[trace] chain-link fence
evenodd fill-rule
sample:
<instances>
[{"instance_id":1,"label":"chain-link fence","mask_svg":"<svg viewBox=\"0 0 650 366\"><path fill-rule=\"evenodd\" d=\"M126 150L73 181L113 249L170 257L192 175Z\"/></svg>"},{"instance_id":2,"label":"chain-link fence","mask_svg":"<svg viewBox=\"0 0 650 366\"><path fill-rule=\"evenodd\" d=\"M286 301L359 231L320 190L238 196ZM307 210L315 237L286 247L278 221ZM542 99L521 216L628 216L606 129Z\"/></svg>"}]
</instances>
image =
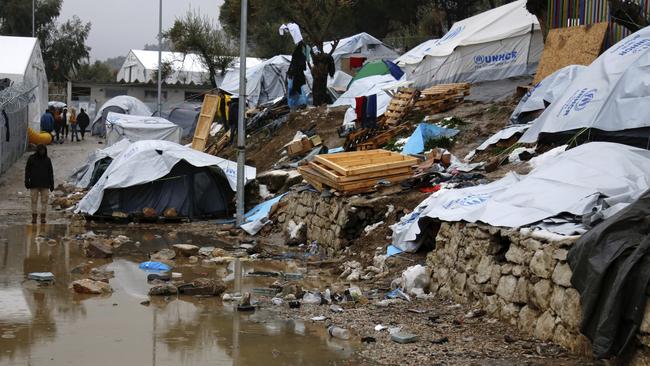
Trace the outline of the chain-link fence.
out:
<instances>
[{"instance_id":1,"label":"chain-link fence","mask_svg":"<svg viewBox=\"0 0 650 366\"><path fill-rule=\"evenodd\" d=\"M34 87L29 87L22 84L15 84L5 89L0 90L0 174L2 174L10 168L14 162L18 160L26 150L28 138L28 119L29 103L35 98L33 93Z\"/></svg>"}]
</instances>

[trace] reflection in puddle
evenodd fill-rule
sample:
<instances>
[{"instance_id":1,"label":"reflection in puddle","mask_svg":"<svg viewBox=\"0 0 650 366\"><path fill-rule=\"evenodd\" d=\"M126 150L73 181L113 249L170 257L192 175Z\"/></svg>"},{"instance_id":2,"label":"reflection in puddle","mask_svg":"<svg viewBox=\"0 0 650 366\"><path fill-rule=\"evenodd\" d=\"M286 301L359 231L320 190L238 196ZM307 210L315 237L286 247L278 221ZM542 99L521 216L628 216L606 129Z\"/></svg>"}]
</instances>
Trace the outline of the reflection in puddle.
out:
<instances>
[{"instance_id":1,"label":"reflection in puddle","mask_svg":"<svg viewBox=\"0 0 650 366\"><path fill-rule=\"evenodd\" d=\"M149 307L139 303L147 297L149 286L146 281L146 273L138 269L138 263L146 259L146 254L179 242L193 242L197 245L223 246L205 238L185 237L179 232L173 239L161 233L149 232L145 234L129 229L118 232L141 242L112 260L92 260L95 267L103 266L115 272L115 277L109 281L115 292L109 296L90 297L73 293L67 286L71 281L80 277L71 274L71 268L89 262L75 241L61 240L84 232L73 232L65 225L0 227L0 365L113 365L117 362L144 365L309 365L331 364L352 357L350 344L331 342L323 328L297 321L279 321L263 310L248 315L234 311L231 304L223 304L220 299L187 297L173 298L153 298ZM207 275L233 278L234 265L211 267L181 265L173 270L182 273L185 280ZM286 262L242 262L242 272L285 270ZM50 286L40 286L32 281L25 281L29 272L53 272L57 281ZM270 285L275 278L243 276L241 286L243 291Z\"/></svg>"}]
</instances>

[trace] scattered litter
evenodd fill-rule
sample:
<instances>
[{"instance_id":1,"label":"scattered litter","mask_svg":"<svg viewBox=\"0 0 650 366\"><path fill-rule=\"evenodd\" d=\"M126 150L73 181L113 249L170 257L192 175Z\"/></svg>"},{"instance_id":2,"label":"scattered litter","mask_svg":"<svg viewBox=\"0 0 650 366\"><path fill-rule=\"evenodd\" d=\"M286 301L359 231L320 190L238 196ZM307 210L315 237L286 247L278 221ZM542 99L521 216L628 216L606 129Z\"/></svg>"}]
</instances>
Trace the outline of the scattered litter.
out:
<instances>
[{"instance_id":1,"label":"scattered litter","mask_svg":"<svg viewBox=\"0 0 650 366\"><path fill-rule=\"evenodd\" d=\"M350 332L346 329L336 326L333 325L328 327L328 334L332 337L344 340L348 340L352 337L351 336Z\"/></svg>"},{"instance_id":2,"label":"scattered litter","mask_svg":"<svg viewBox=\"0 0 650 366\"><path fill-rule=\"evenodd\" d=\"M384 221L380 221L376 223L371 225L367 225L364 229L365 234L366 236L369 235L369 234L380 226L384 224Z\"/></svg>"},{"instance_id":3,"label":"scattered litter","mask_svg":"<svg viewBox=\"0 0 650 366\"><path fill-rule=\"evenodd\" d=\"M393 245L389 245L387 248L387 252L386 256L389 257L390 257L397 254L403 253L403 250Z\"/></svg>"},{"instance_id":4,"label":"scattered litter","mask_svg":"<svg viewBox=\"0 0 650 366\"><path fill-rule=\"evenodd\" d=\"M252 293L259 295L268 296L275 296L278 292L278 290L274 288L253 288L252 291Z\"/></svg>"},{"instance_id":5,"label":"scattered litter","mask_svg":"<svg viewBox=\"0 0 650 366\"><path fill-rule=\"evenodd\" d=\"M385 326L381 324L379 324L374 327L375 331L381 331L388 328L388 327Z\"/></svg>"},{"instance_id":6,"label":"scattered litter","mask_svg":"<svg viewBox=\"0 0 650 366\"><path fill-rule=\"evenodd\" d=\"M316 317L311 317L310 320L315 321L323 321L329 318L325 317L326 316L314 316Z\"/></svg>"},{"instance_id":7,"label":"scattered litter","mask_svg":"<svg viewBox=\"0 0 650 366\"><path fill-rule=\"evenodd\" d=\"M391 334L391 340L398 343L403 344L412 343L417 342L418 338L417 335L412 334L404 332L397 332L399 333L395 333Z\"/></svg>"},{"instance_id":8,"label":"scattered litter","mask_svg":"<svg viewBox=\"0 0 650 366\"><path fill-rule=\"evenodd\" d=\"M148 262L144 262L140 263L139 268L146 271L159 271L164 272L172 270L170 269L172 268L168 265L160 262L146 261Z\"/></svg>"},{"instance_id":9,"label":"scattered litter","mask_svg":"<svg viewBox=\"0 0 650 366\"><path fill-rule=\"evenodd\" d=\"M427 310L417 309L407 309L408 312L419 314L423 314L427 312Z\"/></svg>"},{"instance_id":10,"label":"scattered litter","mask_svg":"<svg viewBox=\"0 0 650 366\"><path fill-rule=\"evenodd\" d=\"M303 303L307 304L320 305L322 299L321 298L320 294L316 293L308 292L303 296Z\"/></svg>"},{"instance_id":11,"label":"scattered litter","mask_svg":"<svg viewBox=\"0 0 650 366\"><path fill-rule=\"evenodd\" d=\"M330 311L337 313L342 313L344 310L341 306L333 304L330 307Z\"/></svg>"},{"instance_id":12,"label":"scattered litter","mask_svg":"<svg viewBox=\"0 0 650 366\"><path fill-rule=\"evenodd\" d=\"M54 281L55 278L53 273L49 272L33 272L28 274L28 278L29 280L33 280L41 282L50 282Z\"/></svg>"},{"instance_id":13,"label":"scattered litter","mask_svg":"<svg viewBox=\"0 0 650 366\"><path fill-rule=\"evenodd\" d=\"M395 289L386 294L386 297L390 299L395 299L400 298L410 302L411 300L409 296L410 295L408 295L398 288L396 289Z\"/></svg>"}]
</instances>

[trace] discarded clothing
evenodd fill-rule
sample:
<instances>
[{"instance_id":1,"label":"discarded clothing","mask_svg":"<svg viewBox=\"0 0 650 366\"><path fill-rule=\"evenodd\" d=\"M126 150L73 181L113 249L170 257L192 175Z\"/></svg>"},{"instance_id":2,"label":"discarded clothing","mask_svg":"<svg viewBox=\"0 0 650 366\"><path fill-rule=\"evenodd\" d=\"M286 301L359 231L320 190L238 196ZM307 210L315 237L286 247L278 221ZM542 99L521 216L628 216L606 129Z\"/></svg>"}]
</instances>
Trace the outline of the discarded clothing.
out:
<instances>
[{"instance_id":1,"label":"discarded clothing","mask_svg":"<svg viewBox=\"0 0 650 366\"><path fill-rule=\"evenodd\" d=\"M365 117L362 121L362 127L371 129L377 127L377 96L378 95L374 94L367 97L366 102L364 113L364 117Z\"/></svg>"},{"instance_id":2,"label":"discarded clothing","mask_svg":"<svg viewBox=\"0 0 650 366\"><path fill-rule=\"evenodd\" d=\"M307 97L305 94L303 89L301 87L299 93L289 93L287 97L287 104L291 110L303 106L307 105ZM293 79L289 78L287 80L287 90L293 90Z\"/></svg>"},{"instance_id":3,"label":"discarded clothing","mask_svg":"<svg viewBox=\"0 0 650 366\"><path fill-rule=\"evenodd\" d=\"M350 68L352 69L361 68L366 59L365 57L350 57L349 60Z\"/></svg>"},{"instance_id":4,"label":"discarded clothing","mask_svg":"<svg viewBox=\"0 0 650 366\"><path fill-rule=\"evenodd\" d=\"M443 137L451 138L459 133L459 130L446 128L435 125L434 124L420 123L408 140L402 150L402 154L418 154L424 152L427 141L438 138Z\"/></svg>"},{"instance_id":5,"label":"discarded clothing","mask_svg":"<svg viewBox=\"0 0 650 366\"><path fill-rule=\"evenodd\" d=\"M296 44L300 43L303 39L300 29L298 25L294 23L290 23L286 24L282 24L279 28L279 34L284 36L285 32L286 32L290 34L293 40L294 44Z\"/></svg>"}]
</instances>

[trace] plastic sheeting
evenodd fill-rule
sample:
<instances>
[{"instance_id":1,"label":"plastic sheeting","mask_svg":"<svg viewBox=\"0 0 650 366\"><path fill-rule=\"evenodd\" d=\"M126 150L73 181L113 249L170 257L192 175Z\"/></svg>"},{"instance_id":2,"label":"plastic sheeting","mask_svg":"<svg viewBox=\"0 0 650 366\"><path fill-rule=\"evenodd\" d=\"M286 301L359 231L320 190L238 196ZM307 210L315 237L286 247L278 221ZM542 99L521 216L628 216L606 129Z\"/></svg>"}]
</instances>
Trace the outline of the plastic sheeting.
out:
<instances>
[{"instance_id":1,"label":"plastic sheeting","mask_svg":"<svg viewBox=\"0 0 650 366\"><path fill-rule=\"evenodd\" d=\"M519 116L523 113L542 110L555 101L563 94L572 81L576 79L587 67L580 65L571 65L561 69L550 75L539 83L523 97L517 106L510 119L512 123L519 123Z\"/></svg>"},{"instance_id":2,"label":"plastic sheeting","mask_svg":"<svg viewBox=\"0 0 650 366\"><path fill-rule=\"evenodd\" d=\"M250 235L256 235L263 226L269 221L268 219L269 213L273 206L280 201L282 197L283 197L287 194L285 193L271 199L263 202L259 204L249 211L245 216L245 223L240 227L244 230Z\"/></svg>"},{"instance_id":3,"label":"plastic sheeting","mask_svg":"<svg viewBox=\"0 0 650 366\"><path fill-rule=\"evenodd\" d=\"M503 79L533 73L541 57L543 42L539 24L536 17L525 9L526 0L519 0L463 20L455 23L447 34L427 47L422 46L424 56L421 61L406 68L409 73L407 78L414 81L416 87L422 88L441 83L474 82ZM397 65L405 65L404 60Z\"/></svg>"},{"instance_id":4,"label":"plastic sheeting","mask_svg":"<svg viewBox=\"0 0 650 366\"><path fill-rule=\"evenodd\" d=\"M416 129L406 142L402 150L402 154L418 154L424 152L426 141L441 137L446 137L450 138L458 134L460 130L446 128L431 124L424 123L420 123Z\"/></svg>"},{"instance_id":5,"label":"plastic sheeting","mask_svg":"<svg viewBox=\"0 0 650 366\"><path fill-rule=\"evenodd\" d=\"M106 118L106 140L108 147L124 139L134 142L144 140L163 140L177 143L181 143L182 131L181 127L161 117L145 116L135 116L109 112Z\"/></svg>"},{"instance_id":6,"label":"plastic sheeting","mask_svg":"<svg viewBox=\"0 0 650 366\"><path fill-rule=\"evenodd\" d=\"M222 170L225 175L232 190L236 192L237 168L237 163L197 151L190 148L172 142L144 140L133 143L113 162L95 185L80 202L76 211L92 215L100 208L105 191L109 189L129 187L153 181L167 175L177 163L183 160L196 167L214 167ZM245 166L245 181L247 182L255 178L256 168Z\"/></svg>"},{"instance_id":7,"label":"plastic sheeting","mask_svg":"<svg viewBox=\"0 0 650 366\"><path fill-rule=\"evenodd\" d=\"M525 177L511 172L502 179L489 184L454 190L445 190L437 192L419 204L415 210L393 226L393 244L404 250L413 251L418 247L416 240L420 230L418 222L423 218L451 221L482 222L490 225L516 228L531 224L564 213L581 216L601 207L607 212L607 207L618 209L632 202L650 187L650 151L614 143L594 142L579 146L548 159Z\"/></svg>"},{"instance_id":8,"label":"plastic sheeting","mask_svg":"<svg viewBox=\"0 0 650 366\"><path fill-rule=\"evenodd\" d=\"M332 55L337 70L341 69L341 62L343 58L350 57L365 57L367 62L380 59L393 59L399 56L397 52L383 43L378 39L367 33L363 32L352 36L341 39L338 44ZM325 42L323 49L325 53L331 52L332 42Z\"/></svg>"},{"instance_id":9,"label":"plastic sheeting","mask_svg":"<svg viewBox=\"0 0 650 366\"><path fill-rule=\"evenodd\" d=\"M359 96L377 95L377 116L380 116L384 114L392 97L385 91L388 90L396 89L401 86L406 85L403 81L395 80L393 76L389 74L387 75L371 76L366 78L360 79L353 83L348 90L335 101L331 106L335 107L349 105L354 111L355 102L355 98Z\"/></svg>"},{"instance_id":10,"label":"plastic sheeting","mask_svg":"<svg viewBox=\"0 0 650 366\"><path fill-rule=\"evenodd\" d=\"M474 150L469 153L465 158L466 161L470 161L475 155L477 151L482 151L495 144L503 140L507 140L516 134L526 131L529 127L529 125L515 125L504 128L491 136L486 140L478 147Z\"/></svg>"},{"instance_id":11,"label":"plastic sheeting","mask_svg":"<svg viewBox=\"0 0 650 366\"><path fill-rule=\"evenodd\" d=\"M650 64L650 27L646 27L621 41L607 50L582 72L567 88L560 98L553 105L549 106L519 141L527 144L535 142L540 134L549 134L586 128L612 132L639 128L650 127L650 87L650 74L647 69Z\"/></svg>"},{"instance_id":12,"label":"plastic sheeting","mask_svg":"<svg viewBox=\"0 0 650 366\"><path fill-rule=\"evenodd\" d=\"M115 112L138 116L151 116L152 114L151 110L142 102L136 98L129 96L123 96L125 95L115 97L105 102L99 110L89 127L93 135L105 136L105 119L109 112Z\"/></svg>"},{"instance_id":13,"label":"plastic sheeting","mask_svg":"<svg viewBox=\"0 0 650 366\"><path fill-rule=\"evenodd\" d=\"M97 162L107 158L115 159L132 143L127 140L121 140L113 145L103 149L98 149L88 157L86 162L72 173L69 181L77 187L80 188L88 188L94 175Z\"/></svg>"}]
</instances>

